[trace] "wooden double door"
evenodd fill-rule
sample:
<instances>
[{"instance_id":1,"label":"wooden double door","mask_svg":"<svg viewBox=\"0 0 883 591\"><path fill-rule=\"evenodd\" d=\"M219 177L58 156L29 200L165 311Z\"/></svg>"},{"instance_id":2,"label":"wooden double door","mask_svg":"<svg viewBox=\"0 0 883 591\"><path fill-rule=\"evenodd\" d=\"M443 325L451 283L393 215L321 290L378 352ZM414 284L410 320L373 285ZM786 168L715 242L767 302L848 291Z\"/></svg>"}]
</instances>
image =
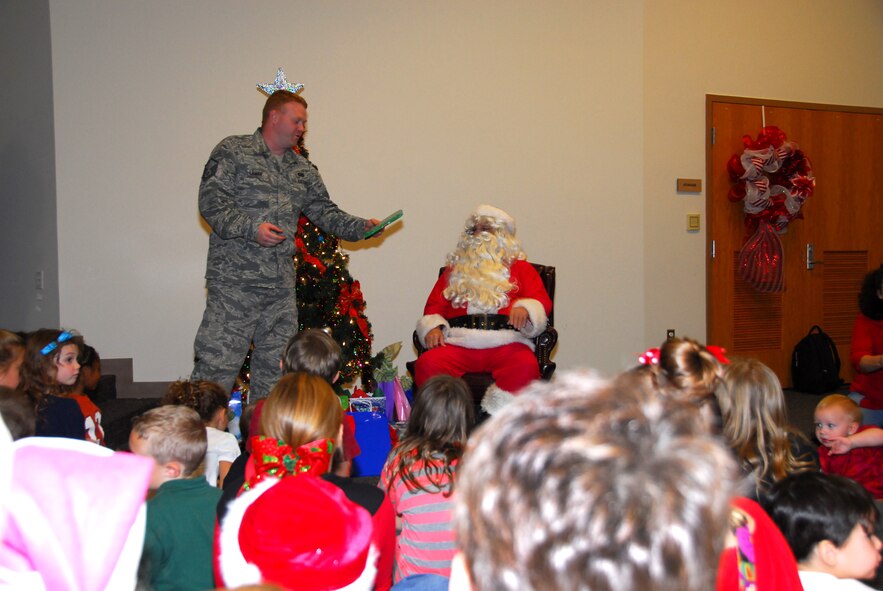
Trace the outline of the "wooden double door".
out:
<instances>
[{"instance_id":1,"label":"wooden double door","mask_svg":"<svg viewBox=\"0 0 883 591\"><path fill-rule=\"evenodd\" d=\"M836 341L844 365L840 377L850 382L854 372L848 360L852 327L858 310L857 296L861 280L867 272L883 263L883 109L858 108L801 104L717 96L707 96L707 207L708 225L707 302L707 342L725 347L732 355L755 357L772 368L786 387L791 384L790 359L794 345L817 323ZM801 208L805 219L793 221L782 236L785 291L762 294L738 276L736 261L746 237L742 202L732 203L727 198L731 183L725 166L730 156L743 153L742 135L756 137L764 123L781 128L810 158L816 180L815 192ZM808 245L812 248L813 256L807 261Z\"/></svg>"}]
</instances>

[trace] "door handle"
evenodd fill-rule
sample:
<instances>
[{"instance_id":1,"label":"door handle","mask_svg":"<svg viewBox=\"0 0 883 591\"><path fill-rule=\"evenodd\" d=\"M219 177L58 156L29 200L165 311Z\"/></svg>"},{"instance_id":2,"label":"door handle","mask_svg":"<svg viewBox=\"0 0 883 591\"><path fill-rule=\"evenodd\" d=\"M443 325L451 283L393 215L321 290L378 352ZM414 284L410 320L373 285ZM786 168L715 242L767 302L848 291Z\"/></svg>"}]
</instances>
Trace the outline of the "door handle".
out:
<instances>
[{"instance_id":1,"label":"door handle","mask_svg":"<svg viewBox=\"0 0 883 591\"><path fill-rule=\"evenodd\" d=\"M807 270L813 270L816 265L824 264L824 261L818 261L814 259L814 243L807 243L806 246L806 258L805 258Z\"/></svg>"}]
</instances>

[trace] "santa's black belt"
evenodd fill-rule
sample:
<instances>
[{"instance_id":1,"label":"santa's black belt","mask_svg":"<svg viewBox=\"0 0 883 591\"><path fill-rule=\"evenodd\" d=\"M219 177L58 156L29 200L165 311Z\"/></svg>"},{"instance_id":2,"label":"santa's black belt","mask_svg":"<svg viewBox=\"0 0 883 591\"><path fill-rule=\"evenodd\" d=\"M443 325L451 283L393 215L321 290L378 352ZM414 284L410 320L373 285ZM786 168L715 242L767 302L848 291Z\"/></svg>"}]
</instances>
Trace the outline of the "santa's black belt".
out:
<instances>
[{"instance_id":1,"label":"santa's black belt","mask_svg":"<svg viewBox=\"0 0 883 591\"><path fill-rule=\"evenodd\" d=\"M457 327L484 330L496 330L513 329L514 327L509 324L509 317L505 315L493 314L471 314L450 319L448 324L452 327Z\"/></svg>"}]
</instances>

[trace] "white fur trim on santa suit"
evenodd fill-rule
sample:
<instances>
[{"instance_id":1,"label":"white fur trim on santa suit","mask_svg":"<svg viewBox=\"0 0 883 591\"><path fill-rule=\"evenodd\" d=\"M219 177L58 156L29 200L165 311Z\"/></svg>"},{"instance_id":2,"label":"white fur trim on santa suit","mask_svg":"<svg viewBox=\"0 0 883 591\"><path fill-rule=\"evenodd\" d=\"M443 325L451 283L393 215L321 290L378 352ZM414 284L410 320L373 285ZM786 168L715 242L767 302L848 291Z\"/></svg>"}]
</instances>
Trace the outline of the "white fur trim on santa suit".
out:
<instances>
[{"instance_id":1,"label":"white fur trim on santa suit","mask_svg":"<svg viewBox=\"0 0 883 591\"><path fill-rule=\"evenodd\" d=\"M421 344L425 347L426 346L425 339L426 335L432 330L437 327L441 327L444 336L447 337L447 334L450 329L449 323L447 321L444 317L438 314L430 314L422 317L418 322L416 327L416 331Z\"/></svg>"},{"instance_id":2,"label":"white fur trim on santa suit","mask_svg":"<svg viewBox=\"0 0 883 591\"><path fill-rule=\"evenodd\" d=\"M228 509L220 527L218 565L222 582L229 587L236 587L248 585L255 585L261 583L261 574L258 567L246 561L239 547L239 530L245 513L252 503L264 492L277 483L278 479L268 478L242 494L229 504Z\"/></svg>"},{"instance_id":3,"label":"white fur trim on santa suit","mask_svg":"<svg viewBox=\"0 0 883 591\"><path fill-rule=\"evenodd\" d=\"M516 397L511 393L501 389L495 384L491 384L486 391L480 403L481 408L490 415L494 415L510 404L515 401Z\"/></svg>"},{"instance_id":4,"label":"white fur trim on santa suit","mask_svg":"<svg viewBox=\"0 0 883 591\"><path fill-rule=\"evenodd\" d=\"M520 307L528 310L529 322L519 331L511 329L493 330L472 329L461 327L450 327L449 322L442 316L438 314L425 315L418 322L416 331L421 344L425 347L425 337L433 328L441 327L445 339L445 343L471 349L487 349L520 342L534 351L535 345L532 340L547 328L548 318L542 305L538 300L530 298L516 300L512 307Z\"/></svg>"},{"instance_id":5,"label":"white fur trim on santa suit","mask_svg":"<svg viewBox=\"0 0 883 591\"><path fill-rule=\"evenodd\" d=\"M510 234L515 235L516 231L516 224L514 218L506 212L491 205L483 204L477 207L472 214L472 218L483 217L487 217L495 219L499 223L505 226Z\"/></svg>"},{"instance_id":6,"label":"white fur trim on santa suit","mask_svg":"<svg viewBox=\"0 0 883 591\"><path fill-rule=\"evenodd\" d=\"M532 339L541 334L546 328L548 324L548 317L543 306L538 300L530 298L526 298L516 300L512 307L515 308L519 307L527 310L529 317L529 323L522 328L521 332L524 336Z\"/></svg>"},{"instance_id":7,"label":"white fur trim on santa suit","mask_svg":"<svg viewBox=\"0 0 883 591\"><path fill-rule=\"evenodd\" d=\"M469 349L489 349L515 343L520 343L534 350L536 345L531 340L526 338L518 331L510 329L492 330L473 329L460 327L450 327L445 338L445 343Z\"/></svg>"}]
</instances>

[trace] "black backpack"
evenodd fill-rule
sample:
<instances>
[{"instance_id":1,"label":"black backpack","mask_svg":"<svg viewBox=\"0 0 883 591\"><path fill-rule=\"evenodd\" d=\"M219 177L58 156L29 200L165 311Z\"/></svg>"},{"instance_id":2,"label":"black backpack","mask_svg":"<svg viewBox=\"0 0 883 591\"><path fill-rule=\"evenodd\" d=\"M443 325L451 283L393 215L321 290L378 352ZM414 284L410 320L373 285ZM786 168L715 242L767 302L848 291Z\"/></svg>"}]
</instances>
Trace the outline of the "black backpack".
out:
<instances>
[{"instance_id":1,"label":"black backpack","mask_svg":"<svg viewBox=\"0 0 883 591\"><path fill-rule=\"evenodd\" d=\"M816 394L824 394L835 390L843 383L840 378L841 361L835 343L818 325L814 325L805 337L800 340L795 347L792 354L791 371L793 386L795 390Z\"/></svg>"}]
</instances>

